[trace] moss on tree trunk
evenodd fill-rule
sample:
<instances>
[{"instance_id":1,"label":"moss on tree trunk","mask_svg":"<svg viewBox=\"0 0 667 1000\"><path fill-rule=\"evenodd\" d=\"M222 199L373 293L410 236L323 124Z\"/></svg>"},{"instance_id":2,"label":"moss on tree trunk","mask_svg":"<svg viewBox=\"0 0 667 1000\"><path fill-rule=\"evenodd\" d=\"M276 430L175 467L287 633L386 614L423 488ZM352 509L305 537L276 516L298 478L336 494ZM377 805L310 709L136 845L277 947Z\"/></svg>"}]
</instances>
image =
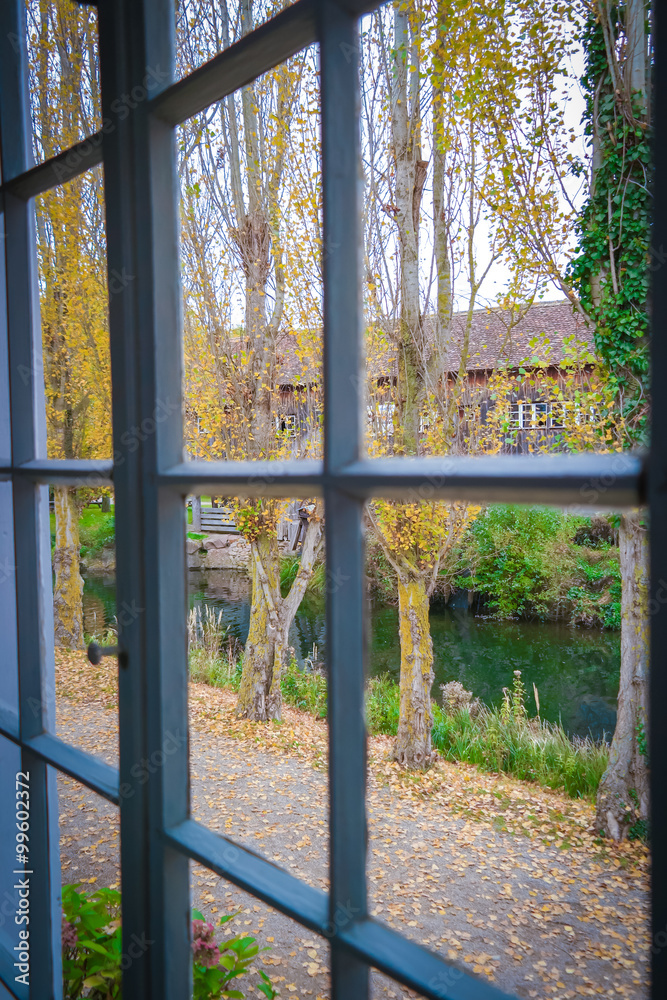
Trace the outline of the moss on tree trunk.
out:
<instances>
[{"instance_id":1,"label":"moss on tree trunk","mask_svg":"<svg viewBox=\"0 0 667 1000\"><path fill-rule=\"evenodd\" d=\"M84 644L82 595L83 591L83 582L79 570L80 541L79 537L78 514L75 491L67 487L54 486L56 534L53 558L54 580L53 608L54 614L54 639L56 645L71 648L82 648Z\"/></svg>"},{"instance_id":2,"label":"moss on tree trunk","mask_svg":"<svg viewBox=\"0 0 667 1000\"><path fill-rule=\"evenodd\" d=\"M289 650L289 631L303 596L321 546L321 520L318 512L311 517L302 546L299 570L286 597L281 597L280 580L280 554L275 532L262 532L251 543L252 573L252 586L250 626L243 659L242 677L237 704L238 716L256 721L264 721L281 718L282 696L280 682L282 673L288 662Z\"/></svg>"},{"instance_id":3,"label":"moss on tree trunk","mask_svg":"<svg viewBox=\"0 0 667 1000\"><path fill-rule=\"evenodd\" d=\"M414 769L427 767L432 761L431 734L433 719L431 705L431 690L434 679L433 666L433 649L429 623L429 602L425 581L418 577L405 577L398 580L401 658L400 679L400 715L397 735L394 748L394 757L403 766Z\"/></svg>"},{"instance_id":4,"label":"moss on tree trunk","mask_svg":"<svg viewBox=\"0 0 667 1000\"><path fill-rule=\"evenodd\" d=\"M252 600L249 631L244 653L242 678L236 710L240 716L258 721L281 718L280 671L283 661L281 647L285 646L279 614L280 592L280 575L279 554L277 540L267 534L262 534L251 544L252 572Z\"/></svg>"},{"instance_id":5,"label":"moss on tree trunk","mask_svg":"<svg viewBox=\"0 0 667 1000\"><path fill-rule=\"evenodd\" d=\"M598 829L615 840L623 840L631 831L642 834L648 821L649 805L648 769L646 758L647 730L649 621L648 614L648 552L647 535L640 512L633 511L622 515L619 539L622 585L621 628L621 667L617 721L607 769L600 783L597 796L596 823Z\"/></svg>"}]
</instances>

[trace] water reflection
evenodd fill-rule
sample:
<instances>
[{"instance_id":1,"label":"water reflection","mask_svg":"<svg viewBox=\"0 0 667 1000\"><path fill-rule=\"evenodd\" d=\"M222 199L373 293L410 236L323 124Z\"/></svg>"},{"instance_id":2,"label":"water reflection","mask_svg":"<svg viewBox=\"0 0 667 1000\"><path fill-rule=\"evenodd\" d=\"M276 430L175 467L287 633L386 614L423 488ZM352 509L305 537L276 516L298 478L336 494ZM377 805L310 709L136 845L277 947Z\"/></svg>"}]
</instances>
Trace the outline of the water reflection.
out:
<instances>
[{"instance_id":1,"label":"water reflection","mask_svg":"<svg viewBox=\"0 0 667 1000\"><path fill-rule=\"evenodd\" d=\"M435 673L434 697L439 697L439 685L457 679L489 705L501 701L503 687L512 684L513 670L521 669L528 696L529 711L535 713L533 683L538 688L541 717L554 722L560 719L568 732L600 738L614 732L620 663L620 634L573 628L549 623L504 622L436 605L431 609L431 627L434 649ZM190 607L207 605L222 611L223 622L232 636L245 643L249 625L249 579L243 571L221 570L189 574ZM374 675L386 672L398 679L400 664L397 608L370 605L370 672ZM300 663L307 657L326 661L326 638L324 600L306 596L290 630L290 642ZM113 577L88 577L85 582L84 611L88 633L103 614L108 623L115 613L115 594Z\"/></svg>"}]
</instances>

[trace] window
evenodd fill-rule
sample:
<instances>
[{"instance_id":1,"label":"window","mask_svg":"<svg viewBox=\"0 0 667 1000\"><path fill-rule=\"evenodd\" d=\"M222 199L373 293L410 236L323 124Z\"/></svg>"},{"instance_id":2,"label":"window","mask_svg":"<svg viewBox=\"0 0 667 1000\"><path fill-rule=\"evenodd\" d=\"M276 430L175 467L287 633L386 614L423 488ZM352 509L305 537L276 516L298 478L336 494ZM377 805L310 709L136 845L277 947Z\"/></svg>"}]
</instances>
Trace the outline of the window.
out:
<instances>
[{"instance_id":1,"label":"window","mask_svg":"<svg viewBox=\"0 0 667 1000\"><path fill-rule=\"evenodd\" d=\"M290 439L296 438L297 434L297 416L293 414L285 414L276 418L277 432L284 437Z\"/></svg>"},{"instance_id":2,"label":"window","mask_svg":"<svg viewBox=\"0 0 667 1000\"><path fill-rule=\"evenodd\" d=\"M515 402L510 405L510 417L509 424L511 428L528 429L551 426L551 422L549 418L551 412L551 408L548 402Z\"/></svg>"},{"instance_id":3,"label":"window","mask_svg":"<svg viewBox=\"0 0 667 1000\"><path fill-rule=\"evenodd\" d=\"M176 84L154 73L146 90L147 70L174 64L169 31L174 4L165 0L119 0L99 5L103 130L54 160L32 167L29 154L24 0L6 0L0 7L3 210L3 300L0 339L0 502L4 532L0 537L3 638L0 738L3 765L2 844L14 843L15 772L31 773L30 900L31 1000L61 996L58 831L54 775L63 771L120 807L124 940L149 939L151 946L124 970L124 1000L183 1000L190 995L188 859L194 859L275 907L330 942L333 1000L367 998L369 964L432 1000L501 997L496 988L473 979L368 915L366 906L365 733L363 718L363 519L365 498L377 494L402 498L422 489L446 499L581 505L584 498L611 506L637 505L645 496L645 462L635 455L513 456L401 460L364 458L361 386L362 339L357 98L357 17L377 4L372 0L300 0ZM325 255L325 461L253 463L184 461L181 413L179 265L174 126L313 42L320 44L323 127L324 245L337 249ZM190 818L186 740L181 741L148 783L140 784L132 773L137 761L160 752L168 733L187 732L185 586L183 498L196 492L220 495L323 495L326 505L326 555L329 578L343 582L328 592L331 887L327 895ZM48 461L40 451L44 420L37 379L24 376L39 369L41 347L36 304L32 198L101 161L105 166L109 273L133 276L110 300L114 462ZM143 610L119 634L120 770L58 739L53 728L53 674L46 595L50 586L50 563L44 557L49 482L115 485L118 601ZM667 577L666 501L662 487L667 456L665 435L654 443L652 504L654 593L653 650L664 656L667 628L661 580ZM663 727L651 726L654 844L667 836L667 749ZM667 921L667 866L658 850L653 859L653 940L661 941ZM16 983L6 932L0 927L0 980L9 996L28 997L28 988ZM667 996L667 948L653 947L653 998ZM667 671L653 668L652 717L659 720L667 709ZM667 206L657 185L655 247L667 245ZM667 372L667 352L659 321L654 360L658 383ZM667 81L659 74L656 114L662 131ZM656 282L653 299L657 317L666 315L665 283ZM128 115L118 95L144 93ZM664 403L656 393L654 420L662 427ZM658 170L667 168L666 151L657 143ZM151 425L155 432L137 436L136 429Z\"/></svg>"}]
</instances>

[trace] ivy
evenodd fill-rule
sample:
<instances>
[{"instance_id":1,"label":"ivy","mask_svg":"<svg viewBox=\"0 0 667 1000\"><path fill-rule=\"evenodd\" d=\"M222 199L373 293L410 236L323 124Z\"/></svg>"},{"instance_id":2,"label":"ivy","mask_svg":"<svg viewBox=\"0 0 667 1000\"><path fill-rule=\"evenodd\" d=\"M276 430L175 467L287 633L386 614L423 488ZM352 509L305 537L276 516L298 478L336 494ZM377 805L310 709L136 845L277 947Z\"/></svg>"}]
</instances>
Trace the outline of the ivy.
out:
<instances>
[{"instance_id":1,"label":"ivy","mask_svg":"<svg viewBox=\"0 0 667 1000\"><path fill-rule=\"evenodd\" d=\"M586 62L582 83L586 97L585 131L593 147L593 174L589 198L577 223L578 249L568 273L582 306L594 324L596 352L615 380L619 409L634 443L643 443L647 433L647 415L650 248L651 174L651 136L640 94L624 95L615 89L597 3L592 5L582 27L581 36ZM616 4L607 13L621 47L625 4Z\"/></svg>"}]
</instances>

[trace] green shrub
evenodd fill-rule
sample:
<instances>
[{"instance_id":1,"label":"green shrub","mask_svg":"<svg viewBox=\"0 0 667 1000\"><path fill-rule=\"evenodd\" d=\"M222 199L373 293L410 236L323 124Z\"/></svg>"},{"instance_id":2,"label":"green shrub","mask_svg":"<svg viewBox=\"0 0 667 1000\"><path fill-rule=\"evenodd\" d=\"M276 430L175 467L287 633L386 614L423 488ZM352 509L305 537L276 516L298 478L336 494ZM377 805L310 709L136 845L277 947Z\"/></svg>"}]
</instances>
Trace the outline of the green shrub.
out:
<instances>
[{"instance_id":1,"label":"green shrub","mask_svg":"<svg viewBox=\"0 0 667 1000\"><path fill-rule=\"evenodd\" d=\"M593 541L588 546L579 543L589 537L592 519L567 514L557 509L533 506L491 505L472 523L458 551L458 571L455 581L458 586L473 590L485 598L493 612L500 618L519 617L545 619L564 619L573 624L595 625L610 628L620 628L620 571L618 549L614 546Z\"/></svg>"},{"instance_id":2,"label":"green shrub","mask_svg":"<svg viewBox=\"0 0 667 1000\"><path fill-rule=\"evenodd\" d=\"M82 514L79 521L79 533L81 546L80 551L81 557L93 558L99 555L103 549L113 547L115 543L115 517L113 513L104 513L94 508L87 508Z\"/></svg>"},{"instance_id":3,"label":"green shrub","mask_svg":"<svg viewBox=\"0 0 667 1000\"><path fill-rule=\"evenodd\" d=\"M77 885L64 885L62 892L62 947L64 1000L79 1000L84 997L94 1000L119 1000L122 996L122 972L132 960L122 954L121 897L118 891L103 887L91 893L79 892ZM223 997L244 999L245 994L236 989L233 981L247 974L260 950L254 938L242 934L216 942L213 925L206 923L200 911L193 911L192 931L193 945L193 1000L216 1000ZM260 980L254 987L270 1000L277 996L267 975L259 969ZM232 920L235 913L220 918L219 926Z\"/></svg>"}]
</instances>

